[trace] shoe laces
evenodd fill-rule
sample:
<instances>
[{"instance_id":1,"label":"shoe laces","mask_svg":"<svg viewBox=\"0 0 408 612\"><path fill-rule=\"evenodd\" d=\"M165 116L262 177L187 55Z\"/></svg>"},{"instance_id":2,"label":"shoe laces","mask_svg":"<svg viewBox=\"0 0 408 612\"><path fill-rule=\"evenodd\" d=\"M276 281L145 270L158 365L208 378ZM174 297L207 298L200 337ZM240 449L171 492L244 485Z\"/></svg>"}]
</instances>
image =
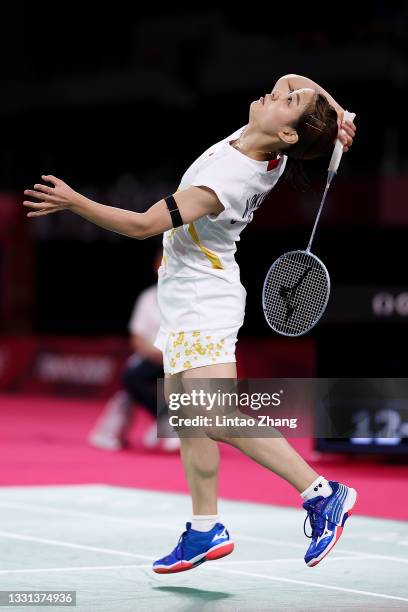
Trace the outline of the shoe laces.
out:
<instances>
[{"instance_id":1,"label":"shoe laces","mask_svg":"<svg viewBox=\"0 0 408 612\"><path fill-rule=\"evenodd\" d=\"M323 505L318 503L314 505L310 504L306 507L307 513L305 519L303 528L304 534L307 538L315 539L320 536L323 532L325 523L325 520L321 513L319 512L320 508L317 509L318 505ZM311 530L311 534L307 534L306 529L306 524L309 519L310 526Z\"/></svg>"},{"instance_id":2,"label":"shoe laces","mask_svg":"<svg viewBox=\"0 0 408 612\"><path fill-rule=\"evenodd\" d=\"M187 529L182 533L180 537L177 545L175 549L175 555L178 560L182 560L184 555L184 547L185 543L190 531L190 523L187 524Z\"/></svg>"}]
</instances>

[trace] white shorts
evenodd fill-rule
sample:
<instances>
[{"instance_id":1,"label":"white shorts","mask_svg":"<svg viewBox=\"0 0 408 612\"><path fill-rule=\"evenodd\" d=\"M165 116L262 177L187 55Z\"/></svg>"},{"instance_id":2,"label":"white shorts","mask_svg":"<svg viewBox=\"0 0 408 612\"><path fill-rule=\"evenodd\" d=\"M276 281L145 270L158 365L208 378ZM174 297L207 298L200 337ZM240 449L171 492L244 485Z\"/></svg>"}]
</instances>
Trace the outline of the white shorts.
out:
<instances>
[{"instance_id":1,"label":"white shorts","mask_svg":"<svg viewBox=\"0 0 408 612\"><path fill-rule=\"evenodd\" d=\"M246 292L239 279L239 266L231 270L218 270L214 273L205 273L194 276L177 276L162 267L159 270L158 301L161 320L160 328L154 345L163 352L164 373L174 374L197 367L219 363L228 363L235 362L235 348L238 332L243 323L245 308Z\"/></svg>"},{"instance_id":2,"label":"white shorts","mask_svg":"<svg viewBox=\"0 0 408 612\"><path fill-rule=\"evenodd\" d=\"M237 339L237 331L234 327L232 330L207 330L177 331L168 333L161 330L156 340L155 345L163 351L163 363L164 373L173 374L194 368L219 363L228 363L236 361L235 354L235 346Z\"/></svg>"}]
</instances>

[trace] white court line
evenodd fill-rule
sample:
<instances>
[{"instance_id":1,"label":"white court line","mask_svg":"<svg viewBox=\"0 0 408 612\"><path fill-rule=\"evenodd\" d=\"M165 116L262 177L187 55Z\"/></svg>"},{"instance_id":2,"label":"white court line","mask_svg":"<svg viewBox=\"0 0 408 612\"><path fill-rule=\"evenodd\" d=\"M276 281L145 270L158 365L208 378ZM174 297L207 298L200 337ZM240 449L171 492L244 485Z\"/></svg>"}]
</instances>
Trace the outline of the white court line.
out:
<instances>
[{"instance_id":1,"label":"white court line","mask_svg":"<svg viewBox=\"0 0 408 612\"><path fill-rule=\"evenodd\" d=\"M266 559L256 560L229 560L228 562L220 561L219 560L217 566L228 566L232 564L234 565L249 564L260 564L274 563L295 562L300 563L304 566L304 560L300 556L295 558ZM330 557L330 562L335 561L358 561L370 559L373 557L367 555L356 557L358 556L344 556L336 555Z\"/></svg>"},{"instance_id":2,"label":"white court line","mask_svg":"<svg viewBox=\"0 0 408 612\"><path fill-rule=\"evenodd\" d=\"M390 595L341 587L333 586L320 583L299 580L273 576L265 574L261 574L236 570L229 570L224 568L207 566L203 566L203 569L219 571L236 575L259 578L274 581L289 583L332 590L368 596L388 599L400 601L408 602L408 598L406 598Z\"/></svg>"},{"instance_id":3,"label":"white court line","mask_svg":"<svg viewBox=\"0 0 408 612\"><path fill-rule=\"evenodd\" d=\"M20 569L4 570L0 570L0 574L28 573L38 573L61 572L77 571L90 570L94 571L97 570L109 570L124 569L131 568L129 569L149 568L152 566L146 564L138 565L134 565L130 564L128 565L102 566L88 566L72 567L50 568L34 568Z\"/></svg>"},{"instance_id":4,"label":"white court line","mask_svg":"<svg viewBox=\"0 0 408 612\"><path fill-rule=\"evenodd\" d=\"M22 540L67 547L92 551L115 555L129 556L129 557L148 560L155 560L155 558L150 556L136 554L128 552L120 551L113 549L109 549L79 544L58 540L54 540L10 532L0 531L0 537L5 537L5 538Z\"/></svg>"},{"instance_id":5,"label":"white court line","mask_svg":"<svg viewBox=\"0 0 408 612\"><path fill-rule=\"evenodd\" d=\"M35 511L58 514L63 514L73 516L81 516L85 518L109 520L121 523L130 523L136 526L148 528L170 530L180 533L180 528L157 522L144 521L136 518L117 517L107 514L98 514L89 512L56 508L38 504L28 505L11 502L0 502L0 507L4 507L21 509L25 511ZM234 533L237 540L290 547L304 550L307 543L303 544L299 544L288 541L275 539L257 537ZM346 548L342 552L360 557L360 556L369 554L371 558L399 562L404 563L408 563L408 557L397 557L372 553L351 550Z\"/></svg>"},{"instance_id":6,"label":"white court line","mask_svg":"<svg viewBox=\"0 0 408 612\"><path fill-rule=\"evenodd\" d=\"M80 516L85 518L109 520L121 523L130 523L142 527L158 529L172 530L180 533L180 529L163 523L141 520L136 518L120 517L107 514L102 514L89 512L78 510L71 510L46 506L41 504L33 504L29 505L13 502L4 502L0 501L0 507L11 508L49 513L63 514L76 517Z\"/></svg>"},{"instance_id":7,"label":"white court line","mask_svg":"<svg viewBox=\"0 0 408 612\"><path fill-rule=\"evenodd\" d=\"M334 586L326 585L319 583L297 580L237 570L230 570L217 564L214 568L206 566L209 570L216 570L226 573L266 579L269 580L297 584L346 592L371 596L408 602L408 599L389 595ZM40 538L18 534L13 534L5 532L0 532L0 536L5 537L9 537L17 539L36 541L62 546L107 552L111 554L129 556L147 559L151 559L151 557L136 555L127 552L110 549L101 549L84 545L80 545L62 541Z\"/></svg>"},{"instance_id":8,"label":"white court line","mask_svg":"<svg viewBox=\"0 0 408 612\"><path fill-rule=\"evenodd\" d=\"M352 559L358 560L362 557L367 558L386 560L404 563L408 563L408 558L382 555L368 552L351 550L347 548L341 550L341 553L353 555ZM289 547L300 548L304 551L307 546L307 542L304 544L297 544L280 540L256 537L240 535L234 533L234 537L237 540L277 545L283 545Z\"/></svg>"}]
</instances>

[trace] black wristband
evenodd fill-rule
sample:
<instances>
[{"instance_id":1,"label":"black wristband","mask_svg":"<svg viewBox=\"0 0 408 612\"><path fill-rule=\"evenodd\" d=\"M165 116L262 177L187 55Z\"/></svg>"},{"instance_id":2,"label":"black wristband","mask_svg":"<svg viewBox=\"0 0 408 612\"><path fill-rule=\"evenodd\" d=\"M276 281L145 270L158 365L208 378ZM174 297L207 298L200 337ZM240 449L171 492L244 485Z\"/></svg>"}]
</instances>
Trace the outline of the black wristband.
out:
<instances>
[{"instance_id":1,"label":"black wristband","mask_svg":"<svg viewBox=\"0 0 408 612\"><path fill-rule=\"evenodd\" d=\"M181 226L184 224L179 210L176 202L172 194L164 199L167 205L172 221L174 228Z\"/></svg>"}]
</instances>

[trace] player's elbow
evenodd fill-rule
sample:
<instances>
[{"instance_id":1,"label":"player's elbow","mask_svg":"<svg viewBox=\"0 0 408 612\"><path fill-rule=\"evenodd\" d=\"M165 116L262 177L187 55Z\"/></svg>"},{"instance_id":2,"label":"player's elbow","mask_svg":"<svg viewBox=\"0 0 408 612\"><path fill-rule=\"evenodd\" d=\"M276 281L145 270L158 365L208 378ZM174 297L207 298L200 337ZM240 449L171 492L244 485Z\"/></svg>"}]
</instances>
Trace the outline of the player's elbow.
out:
<instances>
[{"instance_id":1,"label":"player's elbow","mask_svg":"<svg viewBox=\"0 0 408 612\"><path fill-rule=\"evenodd\" d=\"M143 240L149 237L150 237L151 234L140 228L139 228L133 232L132 233L130 237L139 240Z\"/></svg>"},{"instance_id":2,"label":"player's elbow","mask_svg":"<svg viewBox=\"0 0 408 612\"><path fill-rule=\"evenodd\" d=\"M133 224L128 235L132 238L139 240L144 240L152 235L146 218L145 213L138 213L137 218Z\"/></svg>"}]
</instances>

